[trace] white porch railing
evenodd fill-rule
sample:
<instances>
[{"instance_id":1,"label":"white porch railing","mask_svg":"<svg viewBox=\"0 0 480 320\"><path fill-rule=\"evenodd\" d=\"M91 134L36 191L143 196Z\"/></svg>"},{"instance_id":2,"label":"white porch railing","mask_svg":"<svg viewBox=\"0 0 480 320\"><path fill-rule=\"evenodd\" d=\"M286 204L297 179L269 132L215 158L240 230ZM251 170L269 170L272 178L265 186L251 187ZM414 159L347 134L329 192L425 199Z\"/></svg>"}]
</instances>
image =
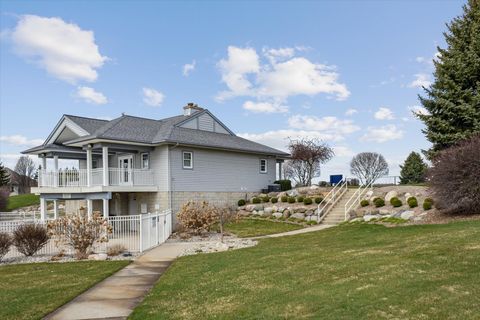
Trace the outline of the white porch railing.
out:
<instances>
[{"instance_id":1,"label":"white porch railing","mask_svg":"<svg viewBox=\"0 0 480 320\"><path fill-rule=\"evenodd\" d=\"M39 173L39 178L38 183L39 187L88 187L88 171L85 169L75 169L73 170L67 170L51 171L41 170ZM134 169L108 168L109 173L108 186L130 186L150 186L154 185L154 174L153 170L147 169ZM90 170L90 186L99 186L103 185L103 169L100 168Z\"/></svg>"},{"instance_id":2,"label":"white porch railing","mask_svg":"<svg viewBox=\"0 0 480 320\"><path fill-rule=\"evenodd\" d=\"M166 210L161 212L148 214L125 216L111 216L106 219L112 227L112 233L108 236L109 242L101 244L94 248L94 252L106 252L107 248L114 245L120 245L130 252L142 252L159 245L163 243L168 239L172 232L172 210ZM0 232L12 234L20 225L30 223L46 225L46 221L36 220L20 220L0 221ZM60 244L56 243L55 239L50 239L48 243L36 255L55 255L62 251L66 254L73 254L72 249ZM10 246L10 250L4 258L5 259L17 257L22 255L14 246ZM0 216L5 214L0 212Z\"/></svg>"}]
</instances>

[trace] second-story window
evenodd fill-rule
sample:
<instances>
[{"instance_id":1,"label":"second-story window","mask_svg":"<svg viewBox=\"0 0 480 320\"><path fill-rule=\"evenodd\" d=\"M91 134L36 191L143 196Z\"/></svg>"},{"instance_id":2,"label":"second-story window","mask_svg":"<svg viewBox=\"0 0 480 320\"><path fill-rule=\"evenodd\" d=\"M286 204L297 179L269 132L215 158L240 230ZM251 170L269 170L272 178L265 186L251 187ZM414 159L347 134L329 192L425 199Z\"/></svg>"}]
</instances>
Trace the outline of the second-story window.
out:
<instances>
[{"instance_id":1,"label":"second-story window","mask_svg":"<svg viewBox=\"0 0 480 320\"><path fill-rule=\"evenodd\" d=\"M260 173L267 173L267 160L265 159L260 159Z\"/></svg>"},{"instance_id":2,"label":"second-story window","mask_svg":"<svg viewBox=\"0 0 480 320\"><path fill-rule=\"evenodd\" d=\"M193 169L193 153L191 152L184 151L183 154L183 168L186 169Z\"/></svg>"},{"instance_id":3,"label":"second-story window","mask_svg":"<svg viewBox=\"0 0 480 320\"><path fill-rule=\"evenodd\" d=\"M141 168L144 169L149 169L149 153L142 153L141 156Z\"/></svg>"}]
</instances>

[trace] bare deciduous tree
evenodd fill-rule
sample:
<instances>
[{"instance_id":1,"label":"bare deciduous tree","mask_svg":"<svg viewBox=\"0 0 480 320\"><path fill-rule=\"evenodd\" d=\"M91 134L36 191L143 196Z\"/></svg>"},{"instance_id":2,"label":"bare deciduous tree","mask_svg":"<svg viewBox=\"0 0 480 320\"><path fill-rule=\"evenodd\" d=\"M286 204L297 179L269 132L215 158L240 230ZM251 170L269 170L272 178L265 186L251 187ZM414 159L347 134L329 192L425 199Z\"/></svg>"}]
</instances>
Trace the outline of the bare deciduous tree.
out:
<instances>
[{"instance_id":1,"label":"bare deciduous tree","mask_svg":"<svg viewBox=\"0 0 480 320\"><path fill-rule=\"evenodd\" d=\"M35 173L35 164L31 158L27 156L21 156L18 160L15 166L14 170L17 174L15 178L17 181L19 188L19 193L26 193L30 191L31 184Z\"/></svg>"},{"instance_id":2,"label":"bare deciduous tree","mask_svg":"<svg viewBox=\"0 0 480 320\"><path fill-rule=\"evenodd\" d=\"M351 161L350 166L350 170L352 174L359 178L362 184L368 184L377 180L380 176L388 175L389 171L388 164L385 159L382 155L374 152L364 152L356 155Z\"/></svg>"},{"instance_id":3,"label":"bare deciduous tree","mask_svg":"<svg viewBox=\"0 0 480 320\"><path fill-rule=\"evenodd\" d=\"M288 148L292 158L287 163L286 161L284 172L286 177L294 180L299 185L306 186L310 186L314 177L320 176L320 166L330 160L334 155L333 149L323 142L315 138L312 139L306 138L295 140L290 140Z\"/></svg>"}]
</instances>

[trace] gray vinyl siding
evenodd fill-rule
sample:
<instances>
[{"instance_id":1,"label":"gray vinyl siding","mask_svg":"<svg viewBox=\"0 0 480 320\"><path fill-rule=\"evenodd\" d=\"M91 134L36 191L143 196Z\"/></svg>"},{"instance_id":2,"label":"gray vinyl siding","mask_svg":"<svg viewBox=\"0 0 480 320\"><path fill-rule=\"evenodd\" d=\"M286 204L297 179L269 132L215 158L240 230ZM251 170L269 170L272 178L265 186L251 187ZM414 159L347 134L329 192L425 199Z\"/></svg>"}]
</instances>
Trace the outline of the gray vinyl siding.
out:
<instances>
[{"instance_id":1,"label":"gray vinyl siding","mask_svg":"<svg viewBox=\"0 0 480 320\"><path fill-rule=\"evenodd\" d=\"M215 192L257 192L271 184L275 181L276 171L276 163L275 159L254 155L231 152L217 151L204 149L186 148L180 146L170 150L172 181L172 191L192 191ZM193 169L183 169L182 151L189 151L193 152ZM267 159L268 173L260 173L260 159Z\"/></svg>"},{"instance_id":2,"label":"gray vinyl siding","mask_svg":"<svg viewBox=\"0 0 480 320\"><path fill-rule=\"evenodd\" d=\"M214 125L214 131L218 133L226 134L230 134L222 125L217 122L215 122Z\"/></svg>"},{"instance_id":3,"label":"gray vinyl siding","mask_svg":"<svg viewBox=\"0 0 480 320\"><path fill-rule=\"evenodd\" d=\"M168 146L159 146L154 149L154 151L150 152L150 169L152 169L154 173L156 183L160 191L168 191Z\"/></svg>"},{"instance_id":4,"label":"gray vinyl siding","mask_svg":"<svg viewBox=\"0 0 480 320\"><path fill-rule=\"evenodd\" d=\"M198 117L198 121L199 129L201 130L214 132L214 119L207 114L203 114Z\"/></svg>"},{"instance_id":5,"label":"gray vinyl siding","mask_svg":"<svg viewBox=\"0 0 480 320\"><path fill-rule=\"evenodd\" d=\"M195 118L187 122L180 126L182 127L192 129L198 129L198 125L197 118Z\"/></svg>"},{"instance_id":6,"label":"gray vinyl siding","mask_svg":"<svg viewBox=\"0 0 480 320\"><path fill-rule=\"evenodd\" d=\"M203 114L181 125L181 127L192 129L197 129L207 131L220 133L225 134L230 134L221 124L214 119L208 114Z\"/></svg>"}]
</instances>

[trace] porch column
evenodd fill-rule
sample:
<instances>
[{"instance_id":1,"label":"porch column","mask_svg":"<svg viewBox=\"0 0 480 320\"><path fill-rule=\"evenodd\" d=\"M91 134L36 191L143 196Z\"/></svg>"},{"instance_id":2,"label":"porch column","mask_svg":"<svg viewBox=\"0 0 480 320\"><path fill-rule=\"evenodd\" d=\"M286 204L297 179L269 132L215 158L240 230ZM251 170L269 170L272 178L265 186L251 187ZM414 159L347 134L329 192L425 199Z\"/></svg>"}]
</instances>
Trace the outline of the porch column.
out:
<instances>
[{"instance_id":1,"label":"porch column","mask_svg":"<svg viewBox=\"0 0 480 320\"><path fill-rule=\"evenodd\" d=\"M58 155L54 155L54 186L57 187L58 187L59 182L58 165Z\"/></svg>"},{"instance_id":2,"label":"porch column","mask_svg":"<svg viewBox=\"0 0 480 320\"><path fill-rule=\"evenodd\" d=\"M45 221L46 219L46 210L47 206L46 205L46 199L44 198L40 198L40 219L41 221Z\"/></svg>"},{"instance_id":3,"label":"porch column","mask_svg":"<svg viewBox=\"0 0 480 320\"><path fill-rule=\"evenodd\" d=\"M91 199L87 199L87 214L89 221L92 217L93 213L93 201Z\"/></svg>"},{"instance_id":4,"label":"porch column","mask_svg":"<svg viewBox=\"0 0 480 320\"><path fill-rule=\"evenodd\" d=\"M91 178L92 160L92 151L91 146L88 146L87 149L87 186L90 187L91 185Z\"/></svg>"},{"instance_id":5,"label":"porch column","mask_svg":"<svg viewBox=\"0 0 480 320\"><path fill-rule=\"evenodd\" d=\"M47 168L47 159L44 155L42 158L42 170L46 170Z\"/></svg>"},{"instance_id":6,"label":"porch column","mask_svg":"<svg viewBox=\"0 0 480 320\"><path fill-rule=\"evenodd\" d=\"M279 163L279 180L282 180L282 164L284 163L280 162Z\"/></svg>"},{"instance_id":7,"label":"porch column","mask_svg":"<svg viewBox=\"0 0 480 320\"><path fill-rule=\"evenodd\" d=\"M108 159L108 147L104 146L103 148L102 146L102 155L103 173L103 186L108 186L109 184L109 178Z\"/></svg>"},{"instance_id":8,"label":"porch column","mask_svg":"<svg viewBox=\"0 0 480 320\"><path fill-rule=\"evenodd\" d=\"M54 219L57 219L58 217L58 202L57 200L53 200L53 205L54 215Z\"/></svg>"},{"instance_id":9,"label":"porch column","mask_svg":"<svg viewBox=\"0 0 480 320\"><path fill-rule=\"evenodd\" d=\"M105 219L108 218L109 214L109 201L110 200L106 199L101 200L103 201L103 216Z\"/></svg>"}]
</instances>

